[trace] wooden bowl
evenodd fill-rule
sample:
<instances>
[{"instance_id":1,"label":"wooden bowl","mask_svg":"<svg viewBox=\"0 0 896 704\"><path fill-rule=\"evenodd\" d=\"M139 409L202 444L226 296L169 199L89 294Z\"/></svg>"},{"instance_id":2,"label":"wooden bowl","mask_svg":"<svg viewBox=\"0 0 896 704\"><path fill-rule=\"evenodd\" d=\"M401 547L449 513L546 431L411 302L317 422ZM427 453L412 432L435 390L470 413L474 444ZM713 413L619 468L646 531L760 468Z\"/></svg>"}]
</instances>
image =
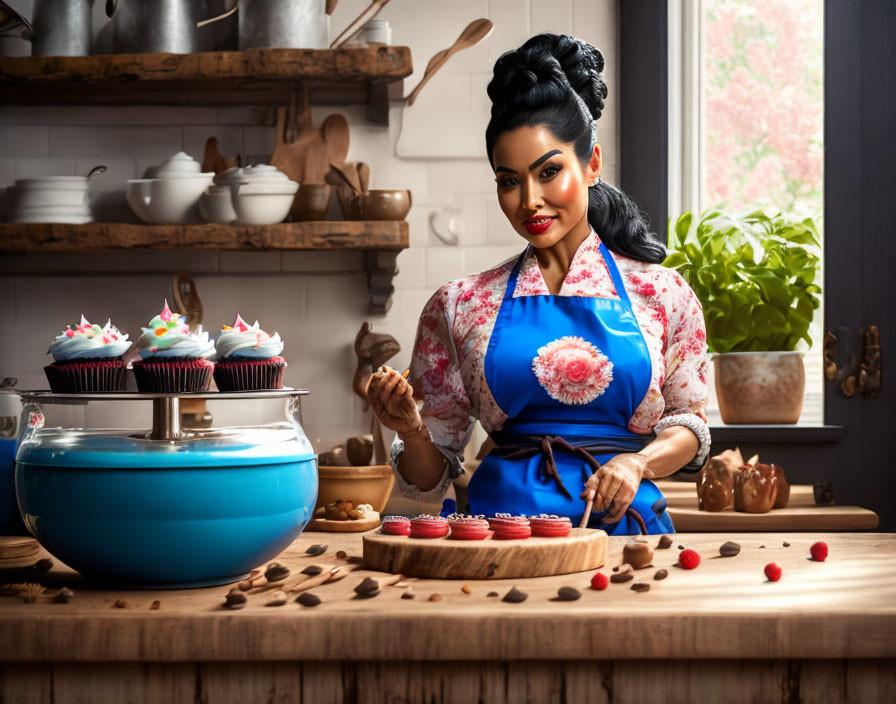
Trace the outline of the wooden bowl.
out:
<instances>
[{"instance_id":1,"label":"wooden bowl","mask_svg":"<svg viewBox=\"0 0 896 704\"><path fill-rule=\"evenodd\" d=\"M411 192L406 189L388 189L372 190L365 194L354 193L348 186L340 186L337 190L337 195L342 213L346 220L390 220L397 221L404 220L408 213L412 204Z\"/></svg>"},{"instance_id":2,"label":"wooden bowl","mask_svg":"<svg viewBox=\"0 0 896 704\"><path fill-rule=\"evenodd\" d=\"M332 186L325 184L301 184L290 210L290 215L294 221L312 221L326 220Z\"/></svg>"},{"instance_id":3,"label":"wooden bowl","mask_svg":"<svg viewBox=\"0 0 896 704\"><path fill-rule=\"evenodd\" d=\"M394 477L391 465L373 465L369 466L318 466L319 485L316 509L341 499L349 500L356 504L366 503L371 505L374 511L382 512L394 486Z\"/></svg>"}]
</instances>

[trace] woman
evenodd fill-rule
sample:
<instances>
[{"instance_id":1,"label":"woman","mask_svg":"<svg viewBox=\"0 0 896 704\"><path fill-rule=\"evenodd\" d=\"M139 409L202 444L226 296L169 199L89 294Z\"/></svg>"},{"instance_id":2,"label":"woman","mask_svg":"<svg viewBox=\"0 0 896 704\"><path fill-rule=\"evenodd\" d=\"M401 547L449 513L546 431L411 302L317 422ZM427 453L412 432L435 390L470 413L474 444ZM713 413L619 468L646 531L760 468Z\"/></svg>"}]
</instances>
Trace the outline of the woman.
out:
<instances>
[{"instance_id":1,"label":"woman","mask_svg":"<svg viewBox=\"0 0 896 704\"><path fill-rule=\"evenodd\" d=\"M468 488L470 513L557 514L580 520L587 500L594 500L591 524L612 534L665 533L674 531L662 494L650 479L701 467L710 446L706 422L705 331L700 303L678 273L660 266L666 255L631 199L599 179L603 155L593 133L608 91L601 76L603 57L595 47L573 37L541 34L497 60L488 90L493 106L486 134L487 155L496 177L498 202L512 227L528 244L523 254L493 269L444 284L425 306L420 320L408 380L390 368L372 378L367 395L382 424L398 433L392 452L400 489L410 496L438 499L462 469L462 453L477 418L497 445L475 471ZM414 398L424 401L419 413Z\"/></svg>"}]
</instances>

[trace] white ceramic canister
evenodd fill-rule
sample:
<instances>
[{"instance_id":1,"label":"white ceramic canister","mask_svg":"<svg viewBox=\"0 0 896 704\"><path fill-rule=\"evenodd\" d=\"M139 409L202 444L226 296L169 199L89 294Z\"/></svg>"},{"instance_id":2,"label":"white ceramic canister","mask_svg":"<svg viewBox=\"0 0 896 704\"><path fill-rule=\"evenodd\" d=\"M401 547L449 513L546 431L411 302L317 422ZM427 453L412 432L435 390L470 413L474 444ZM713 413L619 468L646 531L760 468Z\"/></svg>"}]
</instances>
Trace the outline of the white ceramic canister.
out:
<instances>
[{"instance_id":1,"label":"white ceramic canister","mask_svg":"<svg viewBox=\"0 0 896 704\"><path fill-rule=\"evenodd\" d=\"M229 170L226 176L226 185L230 188L233 208L237 216L236 224L249 225L264 225L282 222L288 214L299 184L289 179L282 171L271 165L264 164Z\"/></svg>"},{"instance_id":2,"label":"white ceramic canister","mask_svg":"<svg viewBox=\"0 0 896 704\"><path fill-rule=\"evenodd\" d=\"M87 177L79 176L52 176L17 180L11 190L12 202L10 221L19 223L34 222L45 222L81 224L93 221L93 216L89 201L89 182Z\"/></svg>"},{"instance_id":3,"label":"white ceramic canister","mask_svg":"<svg viewBox=\"0 0 896 704\"><path fill-rule=\"evenodd\" d=\"M131 179L127 181L126 196L128 203L137 216L145 222L160 224L185 224L202 222L198 208L199 199L212 182L214 176L213 172L202 172L200 163L184 152L179 152L159 165L146 169L142 179Z\"/></svg>"},{"instance_id":4,"label":"white ceramic canister","mask_svg":"<svg viewBox=\"0 0 896 704\"><path fill-rule=\"evenodd\" d=\"M391 45L392 28L389 20L374 18L363 25L356 35L347 43L347 46Z\"/></svg>"}]
</instances>

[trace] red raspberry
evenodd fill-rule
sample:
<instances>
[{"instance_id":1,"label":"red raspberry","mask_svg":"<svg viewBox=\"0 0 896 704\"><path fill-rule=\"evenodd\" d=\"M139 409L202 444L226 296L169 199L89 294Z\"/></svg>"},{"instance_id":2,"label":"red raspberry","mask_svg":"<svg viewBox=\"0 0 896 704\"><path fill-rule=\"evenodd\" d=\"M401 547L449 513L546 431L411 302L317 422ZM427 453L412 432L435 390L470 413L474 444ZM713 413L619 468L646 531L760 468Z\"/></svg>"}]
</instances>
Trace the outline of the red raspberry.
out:
<instances>
[{"instance_id":1,"label":"red raspberry","mask_svg":"<svg viewBox=\"0 0 896 704\"><path fill-rule=\"evenodd\" d=\"M697 567L700 563L701 558L695 550L691 549L685 549L679 553L679 565L684 569L691 570Z\"/></svg>"},{"instance_id":2,"label":"red raspberry","mask_svg":"<svg viewBox=\"0 0 896 704\"><path fill-rule=\"evenodd\" d=\"M810 548L811 557L815 561L824 562L828 554L828 546L823 542L820 541L813 544Z\"/></svg>"},{"instance_id":3,"label":"red raspberry","mask_svg":"<svg viewBox=\"0 0 896 704\"><path fill-rule=\"evenodd\" d=\"M604 573L598 572L591 578L591 587L596 590L602 590L606 589L609 583L608 577Z\"/></svg>"},{"instance_id":4,"label":"red raspberry","mask_svg":"<svg viewBox=\"0 0 896 704\"><path fill-rule=\"evenodd\" d=\"M779 581L782 575L782 568L775 563L770 563L765 566L764 571L767 578L770 582L775 582Z\"/></svg>"}]
</instances>

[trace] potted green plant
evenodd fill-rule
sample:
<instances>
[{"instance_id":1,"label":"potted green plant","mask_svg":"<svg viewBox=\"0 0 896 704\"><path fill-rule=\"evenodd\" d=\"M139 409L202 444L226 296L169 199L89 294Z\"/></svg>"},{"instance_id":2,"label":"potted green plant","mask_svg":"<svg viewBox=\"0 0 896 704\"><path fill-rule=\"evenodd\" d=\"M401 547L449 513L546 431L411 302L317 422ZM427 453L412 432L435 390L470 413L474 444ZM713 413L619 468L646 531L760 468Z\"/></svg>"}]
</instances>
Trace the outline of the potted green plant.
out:
<instances>
[{"instance_id":1,"label":"potted green plant","mask_svg":"<svg viewBox=\"0 0 896 704\"><path fill-rule=\"evenodd\" d=\"M695 226L691 211L681 215L669 230L670 253L663 264L678 271L691 286L703 306L709 352L713 353L716 389L722 420L729 424L772 423L796 423L801 413L805 384L802 352L795 350L802 339L812 346L809 328L815 311L820 305L821 288L815 283L820 265L820 239L813 220L792 221L779 214L769 217L760 210L738 218L715 209L705 212Z\"/></svg>"}]
</instances>

